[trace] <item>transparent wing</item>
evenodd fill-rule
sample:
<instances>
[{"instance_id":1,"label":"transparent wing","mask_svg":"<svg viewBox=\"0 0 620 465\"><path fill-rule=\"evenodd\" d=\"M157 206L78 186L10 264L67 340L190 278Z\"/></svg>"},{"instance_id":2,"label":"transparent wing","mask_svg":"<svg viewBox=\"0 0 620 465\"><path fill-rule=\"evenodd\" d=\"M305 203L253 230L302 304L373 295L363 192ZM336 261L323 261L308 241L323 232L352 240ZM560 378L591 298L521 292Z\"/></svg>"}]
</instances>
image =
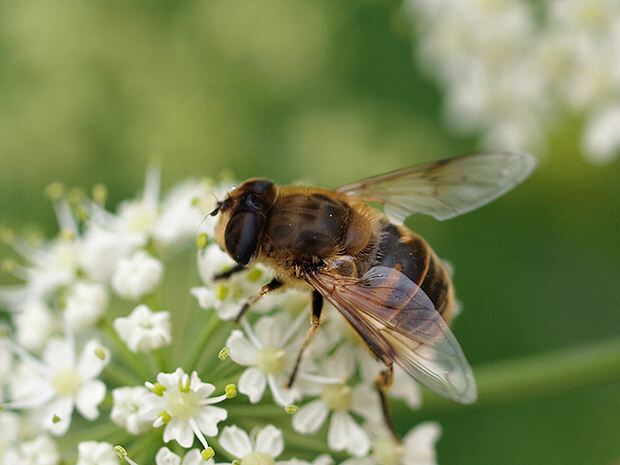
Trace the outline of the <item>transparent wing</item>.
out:
<instances>
[{"instance_id":1,"label":"transparent wing","mask_svg":"<svg viewBox=\"0 0 620 465\"><path fill-rule=\"evenodd\" d=\"M376 355L386 363L395 362L420 383L448 398L466 404L474 402L478 396L474 376L457 340L426 294L411 280L395 269L379 266L371 269L360 279L339 275L336 270L318 272L304 276L308 282L343 314Z\"/></svg>"},{"instance_id":2,"label":"transparent wing","mask_svg":"<svg viewBox=\"0 0 620 465\"><path fill-rule=\"evenodd\" d=\"M377 203L383 205L385 213L394 220L401 223L414 213L428 214L439 220L445 220L480 207L502 195L529 176L538 161L530 154L514 152L515 153L484 153L470 154L417 166L357 182L337 189L337 191L357 198L362 201Z\"/></svg>"}]
</instances>

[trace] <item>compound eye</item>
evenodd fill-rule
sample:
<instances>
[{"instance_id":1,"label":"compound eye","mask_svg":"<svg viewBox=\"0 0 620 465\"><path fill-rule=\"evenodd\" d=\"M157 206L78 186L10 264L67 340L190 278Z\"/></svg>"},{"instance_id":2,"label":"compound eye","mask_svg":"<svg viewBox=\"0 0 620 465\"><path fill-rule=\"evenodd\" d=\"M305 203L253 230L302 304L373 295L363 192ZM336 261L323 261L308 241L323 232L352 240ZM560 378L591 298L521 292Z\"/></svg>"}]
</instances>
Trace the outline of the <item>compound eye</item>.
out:
<instances>
[{"instance_id":1,"label":"compound eye","mask_svg":"<svg viewBox=\"0 0 620 465\"><path fill-rule=\"evenodd\" d=\"M230 219L226 227L225 234L225 244L228 251L235 261L241 265L247 265L256 251L258 240L258 236L262 226L262 220L258 214L248 211L241 211L234 214Z\"/></svg>"}]
</instances>

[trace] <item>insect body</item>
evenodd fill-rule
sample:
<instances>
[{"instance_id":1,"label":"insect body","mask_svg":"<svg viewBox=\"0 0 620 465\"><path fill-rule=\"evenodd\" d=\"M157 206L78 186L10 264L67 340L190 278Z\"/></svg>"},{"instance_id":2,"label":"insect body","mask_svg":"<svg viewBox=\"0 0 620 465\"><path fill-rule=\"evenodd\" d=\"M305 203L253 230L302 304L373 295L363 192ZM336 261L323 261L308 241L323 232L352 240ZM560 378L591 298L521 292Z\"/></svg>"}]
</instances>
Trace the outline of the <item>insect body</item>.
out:
<instances>
[{"instance_id":1,"label":"insect body","mask_svg":"<svg viewBox=\"0 0 620 465\"><path fill-rule=\"evenodd\" d=\"M274 279L248 300L241 313L264 294L285 285L306 288L312 291L312 326L302 346L289 385L292 384L303 350L318 327L324 298L340 311L378 359L385 363L387 370L376 381L380 393L385 392L391 384L393 361L399 365L416 380L448 398L464 403L474 402L477 396L473 374L456 339L448 326L454 307L453 289L449 273L425 240L401 224L404 219L414 213L426 213L443 220L474 209L505 193L528 176L535 165L534 157L521 153L492 153L467 155L407 169L373 178L333 190L295 186L279 187L266 179L250 179L231 191L212 213L221 215L216 228L216 242L239 263L228 275L256 262L262 262L274 271ZM383 213L368 206L367 202L383 205ZM385 397L382 393L383 405L386 412Z\"/></svg>"}]
</instances>

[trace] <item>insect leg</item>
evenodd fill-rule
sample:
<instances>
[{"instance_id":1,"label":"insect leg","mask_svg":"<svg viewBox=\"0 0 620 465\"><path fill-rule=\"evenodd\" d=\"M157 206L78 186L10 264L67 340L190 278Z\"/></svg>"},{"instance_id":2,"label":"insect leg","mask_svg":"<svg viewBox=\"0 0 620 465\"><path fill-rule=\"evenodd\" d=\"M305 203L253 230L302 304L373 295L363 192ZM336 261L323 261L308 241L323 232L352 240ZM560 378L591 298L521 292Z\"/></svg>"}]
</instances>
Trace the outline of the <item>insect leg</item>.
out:
<instances>
[{"instance_id":1,"label":"insect leg","mask_svg":"<svg viewBox=\"0 0 620 465\"><path fill-rule=\"evenodd\" d=\"M246 269L246 267L242 265L238 264L237 265L230 269L224 272L215 275L213 279L216 280L222 279L226 279L235 274Z\"/></svg>"},{"instance_id":2,"label":"insect leg","mask_svg":"<svg viewBox=\"0 0 620 465\"><path fill-rule=\"evenodd\" d=\"M285 387L290 388L293 384L298 371L302 356L305 350L312 340L320 322L320 318L323 306L323 296L317 291L313 289L312 296L312 308L311 327L308 331L301 345L296 358L295 364L288 381Z\"/></svg>"},{"instance_id":3,"label":"insect leg","mask_svg":"<svg viewBox=\"0 0 620 465\"><path fill-rule=\"evenodd\" d=\"M393 364L389 363L386 369L379 374L375 380L375 386L378 392L385 423L392 436L398 441L402 441L400 437L396 432L391 415L390 407L387 396L387 392L391 387L393 380Z\"/></svg>"},{"instance_id":4,"label":"insect leg","mask_svg":"<svg viewBox=\"0 0 620 465\"><path fill-rule=\"evenodd\" d=\"M247 311L251 305L255 303L264 295L270 292L283 286L283 283L275 278L273 278L270 282L266 284L261 288L259 292L250 297L244 304L234 319L234 323L238 323Z\"/></svg>"}]
</instances>

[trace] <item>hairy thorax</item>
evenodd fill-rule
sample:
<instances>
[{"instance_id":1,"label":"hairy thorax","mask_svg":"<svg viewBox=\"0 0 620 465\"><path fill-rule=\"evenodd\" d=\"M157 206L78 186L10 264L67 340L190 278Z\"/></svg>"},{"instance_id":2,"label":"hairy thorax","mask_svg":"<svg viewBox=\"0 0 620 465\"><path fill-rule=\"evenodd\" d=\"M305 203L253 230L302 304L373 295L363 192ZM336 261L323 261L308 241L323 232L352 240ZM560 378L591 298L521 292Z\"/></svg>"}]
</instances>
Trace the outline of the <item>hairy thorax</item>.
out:
<instances>
[{"instance_id":1,"label":"hairy thorax","mask_svg":"<svg viewBox=\"0 0 620 465\"><path fill-rule=\"evenodd\" d=\"M270 213L268 222L265 228L259 260L272 267L280 279L288 281L293 278L299 278L304 268L325 266L338 257L345 256L356 257L363 253L375 239L374 228L376 212L361 204L352 204L347 197L338 195L331 191L315 188L291 189L283 187Z\"/></svg>"}]
</instances>

